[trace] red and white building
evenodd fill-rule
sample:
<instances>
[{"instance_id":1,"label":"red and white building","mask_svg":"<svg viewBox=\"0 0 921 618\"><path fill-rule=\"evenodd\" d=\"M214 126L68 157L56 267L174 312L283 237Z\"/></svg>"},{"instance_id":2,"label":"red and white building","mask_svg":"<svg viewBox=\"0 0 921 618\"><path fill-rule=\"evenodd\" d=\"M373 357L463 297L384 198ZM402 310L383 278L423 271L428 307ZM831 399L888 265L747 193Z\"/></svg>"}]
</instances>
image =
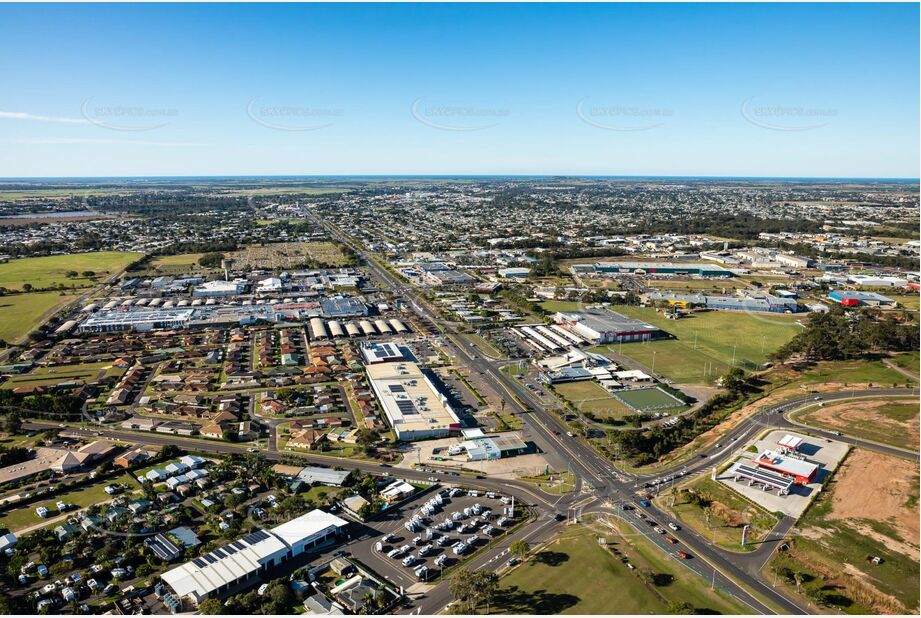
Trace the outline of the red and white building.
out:
<instances>
[{"instance_id":1,"label":"red and white building","mask_svg":"<svg viewBox=\"0 0 921 618\"><path fill-rule=\"evenodd\" d=\"M769 450L761 453L753 462L760 467L765 468L791 478L798 484L807 484L813 481L818 471L818 465Z\"/></svg>"}]
</instances>

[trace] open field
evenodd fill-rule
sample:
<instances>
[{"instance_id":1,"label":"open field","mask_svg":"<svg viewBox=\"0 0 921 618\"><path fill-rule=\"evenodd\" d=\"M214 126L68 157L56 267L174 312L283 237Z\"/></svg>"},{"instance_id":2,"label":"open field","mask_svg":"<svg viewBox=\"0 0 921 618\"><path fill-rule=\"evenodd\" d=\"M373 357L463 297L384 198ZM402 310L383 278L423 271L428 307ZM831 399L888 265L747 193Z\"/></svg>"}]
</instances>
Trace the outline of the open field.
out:
<instances>
[{"instance_id":1,"label":"open field","mask_svg":"<svg viewBox=\"0 0 921 618\"><path fill-rule=\"evenodd\" d=\"M55 505L58 500L82 508L109 501L113 498L104 492L104 487L110 484L120 484L128 488L127 491L123 491L120 495L127 495L139 489L138 482L128 473L111 479L90 484L78 489L64 493L55 493L52 498L31 503L27 506L0 514L0 527L9 529L14 532L20 529L37 524L43 521L35 512L39 506L46 506L49 511L49 519L59 515Z\"/></svg>"},{"instance_id":2,"label":"open field","mask_svg":"<svg viewBox=\"0 0 921 618\"><path fill-rule=\"evenodd\" d=\"M73 296L62 295L58 292L33 293L12 295L0 297L0 339L9 342L16 342L23 338L56 310L74 298Z\"/></svg>"},{"instance_id":3,"label":"open field","mask_svg":"<svg viewBox=\"0 0 921 618\"><path fill-rule=\"evenodd\" d=\"M921 354L917 351L900 354L889 359L892 363L917 375L919 372L919 362Z\"/></svg>"},{"instance_id":4,"label":"open field","mask_svg":"<svg viewBox=\"0 0 921 618\"><path fill-rule=\"evenodd\" d=\"M162 268L191 267L198 267L198 261L205 253L187 253L185 254L180 254L164 256L159 256L151 260L150 264L151 268L158 269Z\"/></svg>"},{"instance_id":5,"label":"open field","mask_svg":"<svg viewBox=\"0 0 921 618\"><path fill-rule=\"evenodd\" d=\"M894 613L917 614L919 605L919 502L919 466L903 460L858 448L853 451L797 525L789 551L775 556L769 568L795 592L794 572L800 572L801 583L799 592L813 601L850 613ZM869 560L873 557L882 558L878 566Z\"/></svg>"},{"instance_id":6,"label":"open field","mask_svg":"<svg viewBox=\"0 0 921 618\"><path fill-rule=\"evenodd\" d=\"M313 267L312 265L328 265L332 267L346 266L349 262L348 258L336 243L327 241L307 242L277 243L261 246L255 245L227 254L234 259L234 268L241 269L285 269L303 267Z\"/></svg>"},{"instance_id":7,"label":"open field","mask_svg":"<svg viewBox=\"0 0 921 618\"><path fill-rule=\"evenodd\" d=\"M921 436L919 429L919 408L917 398L903 399L863 399L842 403L831 403L821 407L815 406L793 414L793 420L812 426L842 432L847 435L917 451Z\"/></svg>"},{"instance_id":8,"label":"open field","mask_svg":"<svg viewBox=\"0 0 921 618\"><path fill-rule=\"evenodd\" d=\"M648 322L675 336L690 349L698 350L719 362L731 363L734 357L737 365L743 366L764 364L772 352L788 341L802 329L797 323L799 317L779 314L756 314L734 311L712 311L696 313L678 320L669 319L652 308L622 306L613 308L619 313Z\"/></svg>"},{"instance_id":9,"label":"open field","mask_svg":"<svg viewBox=\"0 0 921 618\"><path fill-rule=\"evenodd\" d=\"M666 492L656 500L661 507L674 513L682 522L695 530L704 537L711 538L718 546L734 551L752 551L757 548L757 542L770 532L779 520L776 515L749 501L729 488L707 477L702 477L676 492L673 505L669 508L672 499L671 492ZM741 547L742 529L745 524L751 524L748 545ZM696 495L700 500L691 499ZM707 519L709 510L709 524Z\"/></svg>"},{"instance_id":10,"label":"open field","mask_svg":"<svg viewBox=\"0 0 921 618\"><path fill-rule=\"evenodd\" d=\"M565 301L549 300L540 303L540 306L546 311L554 313L556 312L577 311L584 308L584 304L572 301Z\"/></svg>"},{"instance_id":11,"label":"open field","mask_svg":"<svg viewBox=\"0 0 921 618\"><path fill-rule=\"evenodd\" d=\"M589 348L590 352L605 354L623 354L651 371L654 363L656 373L678 384L712 384L729 370L730 366L728 362L721 362L702 350L694 349L683 341L671 339L651 342L647 344L637 343L605 345Z\"/></svg>"},{"instance_id":12,"label":"open field","mask_svg":"<svg viewBox=\"0 0 921 618\"><path fill-rule=\"evenodd\" d=\"M67 287L88 287L95 283L94 279L81 276L84 271L93 271L99 278L104 278L121 270L134 261L140 258L143 254L130 252L107 251L100 252L16 259L0 264L0 287L21 291L26 282L36 289L55 287L59 285ZM70 271L78 272L78 276L70 278L65 275Z\"/></svg>"},{"instance_id":13,"label":"open field","mask_svg":"<svg viewBox=\"0 0 921 618\"><path fill-rule=\"evenodd\" d=\"M884 293L885 295L895 300L903 307L911 311L916 312L921 308L921 297L918 293L900 294Z\"/></svg>"},{"instance_id":14,"label":"open field","mask_svg":"<svg viewBox=\"0 0 921 618\"><path fill-rule=\"evenodd\" d=\"M0 191L0 202L9 201L13 202L27 200L31 199L66 198L73 196L97 196L126 195L135 191L127 189L113 189L79 188L39 188L32 190L8 190Z\"/></svg>"},{"instance_id":15,"label":"open field","mask_svg":"<svg viewBox=\"0 0 921 618\"><path fill-rule=\"evenodd\" d=\"M585 380L554 385L554 390L568 400L581 411L590 412L601 417L619 418L635 413L621 401L611 395L602 387L593 381Z\"/></svg>"},{"instance_id":16,"label":"open field","mask_svg":"<svg viewBox=\"0 0 921 618\"><path fill-rule=\"evenodd\" d=\"M711 591L703 580L658 554L645 539L631 534L629 529L590 528L579 526L565 530L535 555L501 579L498 593L491 609L492 613L537 614L667 614L670 602L687 602L701 613L745 613L745 608L718 593ZM644 582L640 573L650 573L662 586ZM607 542L606 546L598 543L598 536L603 536ZM623 562L629 562L637 568L630 570Z\"/></svg>"},{"instance_id":17,"label":"open field","mask_svg":"<svg viewBox=\"0 0 921 618\"><path fill-rule=\"evenodd\" d=\"M877 361L868 361L858 360L852 361L823 362L807 369L798 376L797 382L807 385L814 384L821 384L856 385L869 384L887 386L894 384L904 384L909 381L907 377Z\"/></svg>"},{"instance_id":18,"label":"open field","mask_svg":"<svg viewBox=\"0 0 921 618\"><path fill-rule=\"evenodd\" d=\"M103 375L114 375L119 376L126 371L122 368L112 367L110 362L98 362L63 366L47 367L40 367L26 374L13 375L5 382L0 385L1 389L10 389L22 386L51 386L62 382L79 381L92 381Z\"/></svg>"}]
</instances>

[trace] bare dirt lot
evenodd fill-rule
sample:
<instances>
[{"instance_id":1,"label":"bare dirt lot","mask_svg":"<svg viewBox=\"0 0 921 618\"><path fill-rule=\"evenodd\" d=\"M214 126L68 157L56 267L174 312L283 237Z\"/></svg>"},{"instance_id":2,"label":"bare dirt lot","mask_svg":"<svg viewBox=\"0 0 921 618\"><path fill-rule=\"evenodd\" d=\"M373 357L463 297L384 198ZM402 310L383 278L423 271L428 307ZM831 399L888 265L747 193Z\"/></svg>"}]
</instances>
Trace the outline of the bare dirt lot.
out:
<instances>
[{"instance_id":1,"label":"bare dirt lot","mask_svg":"<svg viewBox=\"0 0 921 618\"><path fill-rule=\"evenodd\" d=\"M905 448L916 449L921 439L918 404L916 399L907 400L880 399L878 400L859 400L850 402L831 404L805 412L798 420L809 425L839 430L847 434Z\"/></svg>"},{"instance_id":2,"label":"bare dirt lot","mask_svg":"<svg viewBox=\"0 0 921 618\"><path fill-rule=\"evenodd\" d=\"M826 519L846 520L860 528L862 532L882 543L891 550L917 557L921 532L919 524L919 505L917 499L911 500L910 495L918 496L918 466L906 464L904 460L861 449L854 451L837 473L836 486L831 503L832 508ZM894 539L875 530L865 523L867 520L885 523L892 527L898 539Z\"/></svg>"}]
</instances>

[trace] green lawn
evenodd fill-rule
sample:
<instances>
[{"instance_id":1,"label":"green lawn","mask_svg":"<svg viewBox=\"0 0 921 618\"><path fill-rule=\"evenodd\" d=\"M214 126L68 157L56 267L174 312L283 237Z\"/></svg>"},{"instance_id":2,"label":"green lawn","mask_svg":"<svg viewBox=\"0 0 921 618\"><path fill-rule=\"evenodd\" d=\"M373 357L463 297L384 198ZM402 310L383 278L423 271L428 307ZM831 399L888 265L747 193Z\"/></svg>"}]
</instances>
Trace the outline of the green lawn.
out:
<instances>
[{"instance_id":1,"label":"green lawn","mask_svg":"<svg viewBox=\"0 0 921 618\"><path fill-rule=\"evenodd\" d=\"M890 359L892 363L917 375L919 372L919 362L921 362L918 351L914 351L895 356Z\"/></svg>"},{"instance_id":2,"label":"green lawn","mask_svg":"<svg viewBox=\"0 0 921 618\"><path fill-rule=\"evenodd\" d=\"M0 265L0 286L21 291L23 284L28 283L37 289L46 288L61 285L68 287L87 287L94 284L95 280L81 276L84 271L92 271L100 278L104 278L121 270L134 261L140 258L143 254L130 252L105 251L89 253L16 259ZM76 277L70 278L66 277L67 271L75 271L80 274Z\"/></svg>"},{"instance_id":3,"label":"green lawn","mask_svg":"<svg viewBox=\"0 0 921 618\"><path fill-rule=\"evenodd\" d=\"M697 351L718 363L731 364L734 356L736 364L743 367L760 365L767 361L770 354L802 330L797 324L798 316L767 314L752 314L735 311L713 311L698 313L676 320L668 319L652 308L622 306L613 309L624 315L645 321L673 335L684 345L684 350ZM668 367L673 361L672 354L662 354L669 358L656 358L656 370L668 374ZM630 355L625 345L624 354ZM636 348L644 344L631 344Z\"/></svg>"},{"instance_id":4,"label":"green lawn","mask_svg":"<svg viewBox=\"0 0 921 618\"><path fill-rule=\"evenodd\" d=\"M629 544L613 531L604 534L611 550L598 543L599 533L583 526L567 529L552 542L502 579L491 613L519 614L667 614L669 602L688 602L702 613L745 613L745 609L722 596L709 590L707 584L697 576L668 560L654 557L654 552L640 545L645 542L631 536ZM638 571L648 569L661 579L671 574L672 583L657 586L643 582ZM637 568L631 571L624 561L634 564Z\"/></svg>"},{"instance_id":5,"label":"green lawn","mask_svg":"<svg viewBox=\"0 0 921 618\"><path fill-rule=\"evenodd\" d=\"M128 488L119 495L126 495L133 491L140 490L137 482L130 474L126 473L120 476L88 485L76 490L63 493L55 493L49 499L31 503L27 506L0 514L0 528L9 528L12 532L44 521L35 512L38 507L43 506L47 507L49 511L48 520L59 515L55 505L58 500L75 505L81 508L109 501L113 497L105 493L104 487L110 484L120 484Z\"/></svg>"},{"instance_id":6,"label":"green lawn","mask_svg":"<svg viewBox=\"0 0 921 618\"><path fill-rule=\"evenodd\" d=\"M751 524L750 541L758 541L772 529L778 521L777 516L754 504L724 485L705 476L691 484L690 488L711 501L711 514L709 524L707 522L705 509L689 500L687 496L678 490L671 505L671 494L665 494L656 499L657 505L671 511L685 524L706 538L711 539L719 546L734 551L752 551L758 547L755 543L750 543L745 547L741 547L742 529L742 522Z\"/></svg>"},{"instance_id":7,"label":"green lawn","mask_svg":"<svg viewBox=\"0 0 921 618\"><path fill-rule=\"evenodd\" d=\"M610 394L602 387L594 381L585 380L554 385L554 390L568 400L581 411L590 412L598 416L618 418L635 413L621 401Z\"/></svg>"},{"instance_id":8,"label":"green lawn","mask_svg":"<svg viewBox=\"0 0 921 618\"><path fill-rule=\"evenodd\" d=\"M39 367L28 373L11 376L7 381L0 385L4 389L11 389L20 386L47 386L75 380L88 381L94 380L102 373L108 373L112 362L99 362L49 367ZM126 369L112 368L116 375L123 373Z\"/></svg>"},{"instance_id":9,"label":"green lawn","mask_svg":"<svg viewBox=\"0 0 921 618\"><path fill-rule=\"evenodd\" d=\"M617 344L592 348L588 351L602 354L621 353L645 367L648 371L652 371L653 365L657 374L665 377L679 384L711 384L730 369L729 362L722 362L702 350L691 347L679 340L661 340L646 343Z\"/></svg>"},{"instance_id":10,"label":"green lawn","mask_svg":"<svg viewBox=\"0 0 921 618\"><path fill-rule=\"evenodd\" d=\"M584 308L584 304L579 302L571 301L564 301L550 300L539 303L540 305L545 311L552 312L558 312L577 311Z\"/></svg>"},{"instance_id":11,"label":"green lawn","mask_svg":"<svg viewBox=\"0 0 921 618\"><path fill-rule=\"evenodd\" d=\"M62 295L58 292L44 292L40 293L19 294L0 297L0 339L9 342L17 342L26 336L57 309L73 299L73 296Z\"/></svg>"},{"instance_id":12,"label":"green lawn","mask_svg":"<svg viewBox=\"0 0 921 618\"><path fill-rule=\"evenodd\" d=\"M534 484L541 488L544 492L552 494L562 494L572 492L575 488L575 477L567 470L562 472L551 472L548 474L533 476L524 476L517 479L525 482Z\"/></svg>"},{"instance_id":13,"label":"green lawn","mask_svg":"<svg viewBox=\"0 0 921 618\"><path fill-rule=\"evenodd\" d=\"M823 383L856 384L872 383L878 385L904 384L909 380L906 376L884 365L879 361L843 361L819 363L803 372L798 381L805 384Z\"/></svg>"},{"instance_id":14,"label":"green lawn","mask_svg":"<svg viewBox=\"0 0 921 618\"><path fill-rule=\"evenodd\" d=\"M506 375L512 377L516 375L522 375L528 373L528 368L527 364L523 369L518 363L512 363L514 364L505 365L499 370Z\"/></svg>"}]
</instances>

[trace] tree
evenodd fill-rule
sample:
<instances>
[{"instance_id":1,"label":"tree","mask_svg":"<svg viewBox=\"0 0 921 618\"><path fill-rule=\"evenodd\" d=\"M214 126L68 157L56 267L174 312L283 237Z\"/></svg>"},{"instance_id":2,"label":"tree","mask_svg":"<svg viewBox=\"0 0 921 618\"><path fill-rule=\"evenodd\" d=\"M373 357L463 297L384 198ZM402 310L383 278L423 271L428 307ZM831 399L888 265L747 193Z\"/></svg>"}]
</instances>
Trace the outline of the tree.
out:
<instances>
[{"instance_id":1,"label":"tree","mask_svg":"<svg viewBox=\"0 0 921 618\"><path fill-rule=\"evenodd\" d=\"M217 599L209 598L201 602L198 607L199 613L203 615L220 615L225 613L226 609L223 603Z\"/></svg>"},{"instance_id":2,"label":"tree","mask_svg":"<svg viewBox=\"0 0 921 618\"><path fill-rule=\"evenodd\" d=\"M528 543L522 540L518 540L511 543L509 547L509 551L512 555L522 561L527 556L531 549Z\"/></svg>"},{"instance_id":3,"label":"tree","mask_svg":"<svg viewBox=\"0 0 921 618\"><path fill-rule=\"evenodd\" d=\"M746 374L741 368L733 367L721 378L722 386L733 393L738 393L743 391L747 384Z\"/></svg>"},{"instance_id":4,"label":"tree","mask_svg":"<svg viewBox=\"0 0 921 618\"><path fill-rule=\"evenodd\" d=\"M486 613L490 614L490 605L493 600L498 589L499 577L495 572L489 571L480 571L476 573L477 586L479 593L479 597L486 605Z\"/></svg>"},{"instance_id":5,"label":"tree","mask_svg":"<svg viewBox=\"0 0 921 618\"><path fill-rule=\"evenodd\" d=\"M5 421L5 430L7 433L12 435L17 434L21 431L22 425L22 421L20 413L14 410L10 412Z\"/></svg>"},{"instance_id":6,"label":"tree","mask_svg":"<svg viewBox=\"0 0 921 618\"><path fill-rule=\"evenodd\" d=\"M32 284L28 283L23 283L22 285L22 289L23 291L28 293L28 292L32 291L33 287Z\"/></svg>"},{"instance_id":7,"label":"tree","mask_svg":"<svg viewBox=\"0 0 921 618\"><path fill-rule=\"evenodd\" d=\"M672 614L682 614L686 615L695 613L695 609L694 606L687 602L683 601L673 601L668 604L667 613Z\"/></svg>"},{"instance_id":8,"label":"tree","mask_svg":"<svg viewBox=\"0 0 921 618\"><path fill-rule=\"evenodd\" d=\"M200 266L207 268L219 268L224 257L223 253L213 252L209 253L206 253L199 258L198 262Z\"/></svg>"},{"instance_id":9,"label":"tree","mask_svg":"<svg viewBox=\"0 0 921 618\"><path fill-rule=\"evenodd\" d=\"M378 432L372 429L363 428L358 430L355 437L356 442L363 450L366 455L369 455L374 452L376 443L380 440L380 436Z\"/></svg>"},{"instance_id":10,"label":"tree","mask_svg":"<svg viewBox=\"0 0 921 618\"><path fill-rule=\"evenodd\" d=\"M497 591L499 579L495 573L490 571L472 571L465 568L456 573L449 582L449 590L455 602L467 613L475 613L480 603L486 603L487 614Z\"/></svg>"},{"instance_id":11,"label":"tree","mask_svg":"<svg viewBox=\"0 0 921 618\"><path fill-rule=\"evenodd\" d=\"M473 613L473 608L476 596L476 585L474 572L467 568L463 568L454 574L449 583L449 591L454 601L464 613Z\"/></svg>"}]
</instances>

